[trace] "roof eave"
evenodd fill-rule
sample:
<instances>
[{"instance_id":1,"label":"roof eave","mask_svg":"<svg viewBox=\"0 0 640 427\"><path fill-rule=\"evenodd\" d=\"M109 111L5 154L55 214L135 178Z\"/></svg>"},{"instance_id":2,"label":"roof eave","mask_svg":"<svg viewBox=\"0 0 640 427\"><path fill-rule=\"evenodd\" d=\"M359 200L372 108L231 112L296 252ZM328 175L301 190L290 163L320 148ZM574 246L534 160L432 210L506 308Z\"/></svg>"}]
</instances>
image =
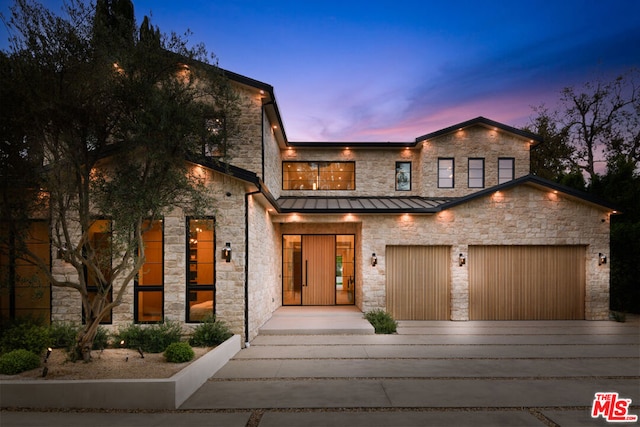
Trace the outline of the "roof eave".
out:
<instances>
[{"instance_id":1,"label":"roof eave","mask_svg":"<svg viewBox=\"0 0 640 427\"><path fill-rule=\"evenodd\" d=\"M531 141L533 146L537 145L543 142L543 138L536 134L509 126L505 124L491 120L481 116L480 116L473 119L453 125L443 129L430 133L421 136L416 139L416 143L418 143L454 132L472 126L480 125L501 130Z\"/></svg>"}]
</instances>

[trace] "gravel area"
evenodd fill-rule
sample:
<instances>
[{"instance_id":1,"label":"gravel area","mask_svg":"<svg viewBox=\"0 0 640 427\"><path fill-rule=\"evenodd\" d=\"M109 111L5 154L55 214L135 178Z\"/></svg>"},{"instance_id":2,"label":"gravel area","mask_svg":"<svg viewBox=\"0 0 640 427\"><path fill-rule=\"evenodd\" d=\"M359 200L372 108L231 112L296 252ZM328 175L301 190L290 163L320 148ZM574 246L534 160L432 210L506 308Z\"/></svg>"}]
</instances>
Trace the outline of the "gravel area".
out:
<instances>
[{"instance_id":1,"label":"gravel area","mask_svg":"<svg viewBox=\"0 0 640 427\"><path fill-rule=\"evenodd\" d=\"M70 362L65 351L58 349L54 349L45 364L44 361L39 368L14 375L0 375L0 380L70 380L113 379L134 379L169 378L200 357L208 352L211 348L194 347L195 358L191 361L184 363L167 363L162 353L145 353L143 358L137 350L129 349L106 349L102 351L92 351L92 361L86 363L82 361ZM42 376L46 367L46 376Z\"/></svg>"}]
</instances>

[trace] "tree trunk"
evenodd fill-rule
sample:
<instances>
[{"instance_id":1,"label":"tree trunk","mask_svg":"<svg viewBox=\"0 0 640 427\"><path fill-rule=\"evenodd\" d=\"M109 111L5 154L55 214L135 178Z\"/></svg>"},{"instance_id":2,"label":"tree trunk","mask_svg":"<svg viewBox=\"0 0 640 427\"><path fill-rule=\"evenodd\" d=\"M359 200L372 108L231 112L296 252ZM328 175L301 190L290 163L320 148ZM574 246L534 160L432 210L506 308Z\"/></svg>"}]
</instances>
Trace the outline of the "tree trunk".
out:
<instances>
[{"instance_id":1,"label":"tree trunk","mask_svg":"<svg viewBox=\"0 0 640 427\"><path fill-rule=\"evenodd\" d=\"M93 345L94 340L97 333L100 322L99 319L94 317L85 325L84 329L80 331L76 342L75 355L77 359L81 359L85 362L89 362L91 359L91 352Z\"/></svg>"}]
</instances>

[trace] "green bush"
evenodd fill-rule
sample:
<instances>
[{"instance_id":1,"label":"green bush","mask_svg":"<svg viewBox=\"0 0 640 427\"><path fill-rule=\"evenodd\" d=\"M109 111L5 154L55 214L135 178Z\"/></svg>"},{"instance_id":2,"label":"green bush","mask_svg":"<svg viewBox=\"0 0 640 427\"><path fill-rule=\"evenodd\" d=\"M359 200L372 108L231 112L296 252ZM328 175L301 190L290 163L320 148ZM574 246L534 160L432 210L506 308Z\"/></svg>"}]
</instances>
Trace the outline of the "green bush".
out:
<instances>
[{"instance_id":1,"label":"green bush","mask_svg":"<svg viewBox=\"0 0 640 427\"><path fill-rule=\"evenodd\" d=\"M214 316L210 316L195 328L189 342L192 346L199 347L209 347L219 345L228 339L233 335L225 323L221 321L216 321Z\"/></svg>"},{"instance_id":2,"label":"green bush","mask_svg":"<svg viewBox=\"0 0 640 427\"><path fill-rule=\"evenodd\" d=\"M380 309L376 309L365 313L365 318L371 323L375 330L375 333L380 334L392 334L396 332L398 324L397 323L390 314Z\"/></svg>"},{"instance_id":3,"label":"green bush","mask_svg":"<svg viewBox=\"0 0 640 427\"><path fill-rule=\"evenodd\" d=\"M140 349L145 352L152 353L161 353L172 343L180 341L182 332L180 324L176 322L168 321L163 324L156 324L145 327L135 324L131 325L114 335L117 346L123 340L126 348Z\"/></svg>"},{"instance_id":4,"label":"green bush","mask_svg":"<svg viewBox=\"0 0 640 427\"><path fill-rule=\"evenodd\" d=\"M0 374L13 375L26 371L40 367L40 357L34 353L30 351L22 349L17 349L0 356Z\"/></svg>"},{"instance_id":5,"label":"green bush","mask_svg":"<svg viewBox=\"0 0 640 427\"><path fill-rule=\"evenodd\" d=\"M136 349L143 346L144 340L144 332L141 326L137 324L131 324L125 328L121 329L116 333L114 335L114 342L115 346L120 346L122 341L124 346L128 348L132 348Z\"/></svg>"},{"instance_id":6,"label":"green bush","mask_svg":"<svg viewBox=\"0 0 640 427\"><path fill-rule=\"evenodd\" d=\"M79 329L77 325L70 323L53 323L49 328L49 332L51 339L51 347L56 348L61 348L70 351L75 345Z\"/></svg>"},{"instance_id":7,"label":"green bush","mask_svg":"<svg viewBox=\"0 0 640 427\"><path fill-rule=\"evenodd\" d=\"M187 362L191 360L195 357L195 353L191 347L187 342L174 342L169 345L164 352L164 356L167 361L171 363L182 363Z\"/></svg>"},{"instance_id":8,"label":"green bush","mask_svg":"<svg viewBox=\"0 0 640 427\"><path fill-rule=\"evenodd\" d=\"M24 349L32 352L36 354L41 354L46 348L50 346L51 340L49 333L49 327L43 326L32 320L21 320L12 324L7 328L2 331L0 339L0 353L7 353L19 349Z\"/></svg>"},{"instance_id":9,"label":"green bush","mask_svg":"<svg viewBox=\"0 0 640 427\"><path fill-rule=\"evenodd\" d=\"M109 343L109 334L106 328L99 326L95 336L92 349L95 350L100 350L108 347Z\"/></svg>"}]
</instances>

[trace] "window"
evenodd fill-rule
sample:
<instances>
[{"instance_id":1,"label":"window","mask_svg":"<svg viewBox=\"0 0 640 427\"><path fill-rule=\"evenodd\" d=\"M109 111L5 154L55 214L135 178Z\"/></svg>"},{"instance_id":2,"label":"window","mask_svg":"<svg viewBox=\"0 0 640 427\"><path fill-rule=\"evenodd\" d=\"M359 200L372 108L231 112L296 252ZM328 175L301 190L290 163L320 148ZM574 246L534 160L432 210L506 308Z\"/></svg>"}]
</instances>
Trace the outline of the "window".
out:
<instances>
[{"instance_id":1,"label":"window","mask_svg":"<svg viewBox=\"0 0 640 427\"><path fill-rule=\"evenodd\" d=\"M498 158L498 184L504 183L514 179L514 165L515 161L514 158Z\"/></svg>"},{"instance_id":2,"label":"window","mask_svg":"<svg viewBox=\"0 0 640 427\"><path fill-rule=\"evenodd\" d=\"M100 272L99 274L85 267L85 272L87 280L87 291L91 302L98 295L107 293L107 301L112 302L112 288L104 289L104 285L108 284L111 278L112 260L111 233L111 220L100 219L94 221L90 227L88 232L89 246L87 250L92 249L95 253L95 258ZM112 311L101 320L101 323L108 324L112 323ZM83 309L83 322L86 322L85 313Z\"/></svg>"},{"instance_id":3,"label":"window","mask_svg":"<svg viewBox=\"0 0 640 427\"><path fill-rule=\"evenodd\" d=\"M395 177L396 183L395 187L396 191L411 191L411 162L396 162L396 175Z\"/></svg>"},{"instance_id":4,"label":"window","mask_svg":"<svg viewBox=\"0 0 640 427\"><path fill-rule=\"evenodd\" d=\"M438 188L454 188L454 158L438 158Z\"/></svg>"},{"instance_id":5,"label":"window","mask_svg":"<svg viewBox=\"0 0 640 427\"><path fill-rule=\"evenodd\" d=\"M283 190L355 190L355 162L283 162Z\"/></svg>"},{"instance_id":6,"label":"window","mask_svg":"<svg viewBox=\"0 0 640 427\"><path fill-rule=\"evenodd\" d=\"M468 161L468 188L484 188L484 158L470 158Z\"/></svg>"},{"instance_id":7,"label":"window","mask_svg":"<svg viewBox=\"0 0 640 427\"><path fill-rule=\"evenodd\" d=\"M145 262L138 273L135 285L135 322L161 322L163 319L163 299L164 295L163 276L163 224L161 220L151 221L146 221L143 225L143 235Z\"/></svg>"},{"instance_id":8,"label":"window","mask_svg":"<svg viewBox=\"0 0 640 427\"><path fill-rule=\"evenodd\" d=\"M202 154L206 157L223 157L226 153L226 121L224 116L220 115L205 120L207 135L202 144Z\"/></svg>"},{"instance_id":9,"label":"window","mask_svg":"<svg viewBox=\"0 0 640 427\"><path fill-rule=\"evenodd\" d=\"M2 284L8 283L8 287L0 286L0 325L14 319L29 318L41 320L46 323L50 323L51 311L51 286L46 274L23 256L20 249L21 245L17 236L10 232L7 241L0 243L0 279ZM29 224L24 243L27 249L32 252L50 268L51 252L49 236L48 223L44 221L34 221Z\"/></svg>"},{"instance_id":10,"label":"window","mask_svg":"<svg viewBox=\"0 0 640 427\"><path fill-rule=\"evenodd\" d=\"M215 305L215 244L214 219L208 218L187 218L188 227L187 242L188 251L187 262L187 303L186 322L200 322L214 315Z\"/></svg>"}]
</instances>

